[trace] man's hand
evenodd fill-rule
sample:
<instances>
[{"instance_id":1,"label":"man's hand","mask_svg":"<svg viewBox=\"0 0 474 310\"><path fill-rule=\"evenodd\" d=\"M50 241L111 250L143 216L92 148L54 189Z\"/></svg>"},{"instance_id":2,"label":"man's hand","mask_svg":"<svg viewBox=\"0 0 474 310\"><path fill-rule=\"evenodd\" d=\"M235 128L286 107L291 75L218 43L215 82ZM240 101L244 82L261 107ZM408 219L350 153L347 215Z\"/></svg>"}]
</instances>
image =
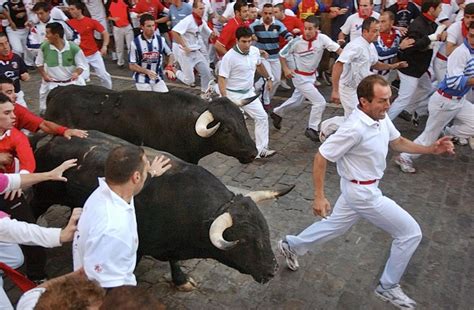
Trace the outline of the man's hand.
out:
<instances>
[{"instance_id":1,"label":"man's hand","mask_svg":"<svg viewBox=\"0 0 474 310\"><path fill-rule=\"evenodd\" d=\"M150 166L149 171L152 177L157 177L162 175L163 174L172 167L170 163L169 165L170 159L162 155L160 157L156 156Z\"/></svg>"},{"instance_id":2,"label":"man's hand","mask_svg":"<svg viewBox=\"0 0 474 310\"><path fill-rule=\"evenodd\" d=\"M331 211L331 207L329 202L328 201L325 197L321 197L320 199L319 197L314 200L312 208L313 208L313 214L316 216L320 216L324 218L326 218L330 212Z\"/></svg>"},{"instance_id":3,"label":"man's hand","mask_svg":"<svg viewBox=\"0 0 474 310\"><path fill-rule=\"evenodd\" d=\"M0 165L5 166L11 165L11 164L13 160L13 155L10 153L0 153Z\"/></svg>"},{"instance_id":4,"label":"man's hand","mask_svg":"<svg viewBox=\"0 0 474 310\"><path fill-rule=\"evenodd\" d=\"M87 138L88 136L88 132L84 130L74 129L68 129L64 132L63 136L70 141L71 137Z\"/></svg>"},{"instance_id":5,"label":"man's hand","mask_svg":"<svg viewBox=\"0 0 474 310\"><path fill-rule=\"evenodd\" d=\"M444 136L436 141L431 147L432 147L432 154L440 155L439 154L447 153L451 155L454 155L455 153L454 149L454 145L452 141L452 137L450 136Z\"/></svg>"},{"instance_id":6,"label":"man's hand","mask_svg":"<svg viewBox=\"0 0 474 310\"><path fill-rule=\"evenodd\" d=\"M157 73L151 70L146 70L146 75L152 80L156 80L157 78Z\"/></svg>"},{"instance_id":7,"label":"man's hand","mask_svg":"<svg viewBox=\"0 0 474 310\"><path fill-rule=\"evenodd\" d=\"M266 83L266 87L268 91L271 91L273 87L273 81L271 80L267 80Z\"/></svg>"},{"instance_id":8,"label":"man's hand","mask_svg":"<svg viewBox=\"0 0 474 310\"><path fill-rule=\"evenodd\" d=\"M107 45L106 47L105 45L101 47L100 52L102 56L106 56L107 54Z\"/></svg>"},{"instance_id":9,"label":"man's hand","mask_svg":"<svg viewBox=\"0 0 474 310\"><path fill-rule=\"evenodd\" d=\"M68 178L63 177L63 174L66 170L75 166L77 166L77 159L71 159L64 162L59 166L52 170L48 172L48 179L52 181L61 181L66 182Z\"/></svg>"},{"instance_id":10,"label":"man's hand","mask_svg":"<svg viewBox=\"0 0 474 310\"><path fill-rule=\"evenodd\" d=\"M286 68L282 71L284 71L284 76L289 79L293 78L294 76L294 71L288 68Z\"/></svg>"},{"instance_id":11,"label":"man's hand","mask_svg":"<svg viewBox=\"0 0 474 310\"><path fill-rule=\"evenodd\" d=\"M266 59L270 56L269 55L265 50L260 50L260 56L264 58L265 59Z\"/></svg>"},{"instance_id":12,"label":"man's hand","mask_svg":"<svg viewBox=\"0 0 474 310\"><path fill-rule=\"evenodd\" d=\"M412 47L415 43L415 40L411 38L405 38L400 42L399 49L402 50Z\"/></svg>"},{"instance_id":13,"label":"man's hand","mask_svg":"<svg viewBox=\"0 0 474 310\"><path fill-rule=\"evenodd\" d=\"M405 61L400 61L402 62L397 62L391 65L391 69L397 69L404 68L408 67L408 63Z\"/></svg>"},{"instance_id":14,"label":"man's hand","mask_svg":"<svg viewBox=\"0 0 474 310\"><path fill-rule=\"evenodd\" d=\"M79 78L80 74L76 72L73 72L71 75L71 81L75 81Z\"/></svg>"},{"instance_id":15,"label":"man's hand","mask_svg":"<svg viewBox=\"0 0 474 310\"><path fill-rule=\"evenodd\" d=\"M337 91L333 88L331 95L331 102L332 102L336 104L340 104L340 96L338 92L339 91Z\"/></svg>"},{"instance_id":16,"label":"man's hand","mask_svg":"<svg viewBox=\"0 0 474 310\"><path fill-rule=\"evenodd\" d=\"M42 77L45 82L54 82L54 81L49 75L45 73Z\"/></svg>"},{"instance_id":17,"label":"man's hand","mask_svg":"<svg viewBox=\"0 0 474 310\"><path fill-rule=\"evenodd\" d=\"M4 195L4 199L7 200L13 201L14 199L18 197L18 198L22 195L22 191L21 189L17 189L19 190L7 191Z\"/></svg>"},{"instance_id":18,"label":"man's hand","mask_svg":"<svg viewBox=\"0 0 474 310\"><path fill-rule=\"evenodd\" d=\"M63 243L72 241L75 233L77 229L77 224L83 209L81 208L74 208L71 214L71 216L67 225L64 229L61 230L60 235L60 243Z\"/></svg>"}]
</instances>

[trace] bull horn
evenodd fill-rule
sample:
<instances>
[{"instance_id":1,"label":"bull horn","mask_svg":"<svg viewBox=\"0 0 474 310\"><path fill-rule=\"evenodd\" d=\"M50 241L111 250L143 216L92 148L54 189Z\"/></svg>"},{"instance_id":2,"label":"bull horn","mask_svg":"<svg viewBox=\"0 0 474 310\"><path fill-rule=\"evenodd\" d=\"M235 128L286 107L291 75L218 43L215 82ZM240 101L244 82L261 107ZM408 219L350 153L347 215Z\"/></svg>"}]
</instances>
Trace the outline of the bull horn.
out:
<instances>
[{"instance_id":1,"label":"bull horn","mask_svg":"<svg viewBox=\"0 0 474 310\"><path fill-rule=\"evenodd\" d=\"M211 128L208 129L207 127L210 123L214 121L214 118L212 114L209 110L207 110L201 114L197 120L195 126L195 130L196 132L200 137L207 138L211 136L217 131L220 126L220 122Z\"/></svg>"},{"instance_id":2,"label":"bull horn","mask_svg":"<svg viewBox=\"0 0 474 310\"><path fill-rule=\"evenodd\" d=\"M295 186L296 185L293 185L286 188L279 190L273 190L253 191L248 193L244 196L250 198L256 203L260 202L261 201L271 199L275 199L281 196L283 196L290 192Z\"/></svg>"},{"instance_id":3,"label":"bull horn","mask_svg":"<svg viewBox=\"0 0 474 310\"><path fill-rule=\"evenodd\" d=\"M209 232L209 237L212 244L217 248L223 250L228 250L236 246L239 240L228 242L223 237L223 232L228 228L232 226L233 224L232 218L229 212L226 212L217 217L213 222L210 227Z\"/></svg>"},{"instance_id":4,"label":"bull horn","mask_svg":"<svg viewBox=\"0 0 474 310\"><path fill-rule=\"evenodd\" d=\"M242 107L249 104L259 97L259 94L255 95L254 96L242 99L234 100L236 99L231 99L229 98L231 101L239 107Z\"/></svg>"}]
</instances>

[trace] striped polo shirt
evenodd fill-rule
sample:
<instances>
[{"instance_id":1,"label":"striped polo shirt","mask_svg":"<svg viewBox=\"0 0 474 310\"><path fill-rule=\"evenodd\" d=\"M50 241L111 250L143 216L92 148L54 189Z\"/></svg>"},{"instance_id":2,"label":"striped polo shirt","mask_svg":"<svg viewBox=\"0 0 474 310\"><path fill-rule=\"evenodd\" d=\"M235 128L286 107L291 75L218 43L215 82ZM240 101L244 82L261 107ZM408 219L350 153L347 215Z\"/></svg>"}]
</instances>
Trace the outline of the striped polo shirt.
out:
<instances>
[{"instance_id":1,"label":"striped polo shirt","mask_svg":"<svg viewBox=\"0 0 474 310\"><path fill-rule=\"evenodd\" d=\"M249 26L258 39L255 46L261 50L265 50L269 55L269 59L277 59L279 51L279 38L282 37L286 40L288 40L293 37L287 30L285 26L280 21L276 20L266 29L264 24L262 20L257 20Z\"/></svg>"}]
</instances>

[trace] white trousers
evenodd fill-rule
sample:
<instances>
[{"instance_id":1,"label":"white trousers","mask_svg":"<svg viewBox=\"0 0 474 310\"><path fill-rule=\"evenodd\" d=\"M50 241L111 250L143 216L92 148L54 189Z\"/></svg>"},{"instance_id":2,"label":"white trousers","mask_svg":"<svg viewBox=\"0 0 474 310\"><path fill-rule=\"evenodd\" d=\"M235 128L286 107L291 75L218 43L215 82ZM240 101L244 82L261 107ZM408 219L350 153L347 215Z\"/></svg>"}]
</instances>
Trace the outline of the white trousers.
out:
<instances>
[{"instance_id":1,"label":"white trousers","mask_svg":"<svg viewBox=\"0 0 474 310\"><path fill-rule=\"evenodd\" d=\"M398 96L392 104L388 112L388 116L389 116L391 120L395 119L400 113L408 107L414 102L421 98L426 98L432 92L433 88L431 81L427 73L425 73L419 78L414 77L406 75L399 71L398 73L400 78L400 86ZM413 107L414 111L417 107Z\"/></svg>"},{"instance_id":2,"label":"white trousers","mask_svg":"<svg viewBox=\"0 0 474 310\"><path fill-rule=\"evenodd\" d=\"M339 93L341 105L343 106L344 112L344 116L347 118L352 112L356 107L358 104L357 89L344 85L343 86L340 82L339 85Z\"/></svg>"},{"instance_id":3,"label":"white trousers","mask_svg":"<svg viewBox=\"0 0 474 310\"><path fill-rule=\"evenodd\" d=\"M26 44L29 31L28 28L14 30L10 27L7 27L6 30L8 37L9 42L11 46L13 52L23 57L26 65L30 66L34 66L34 58L31 52L26 48Z\"/></svg>"},{"instance_id":4,"label":"white trousers","mask_svg":"<svg viewBox=\"0 0 474 310\"><path fill-rule=\"evenodd\" d=\"M441 95L437 92L435 92L429 102L429 114L425 129L420 136L415 139L414 142L421 145L428 146L432 144L437 140L445 126L447 126L453 119L454 121L453 126L447 130L449 134L453 134L453 129L458 134L457 137L469 138L470 136L474 136L474 105L468 101L464 97L459 100L446 98ZM401 157L407 160L419 158L420 154L415 154L401 153Z\"/></svg>"},{"instance_id":5,"label":"white trousers","mask_svg":"<svg viewBox=\"0 0 474 310\"><path fill-rule=\"evenodd\" d=\"M251 103L241 108L255 121L255 137L256 147L259 154L264 148L268 148L269 140L269 131L268 118L267 114L263 108L262 104L258 98ZM254 96L255 94L254 89L248 92L243 94L234 92L227 90L227 97L231 99L236 100L247 98Z\"/></svg>"},{"instance_id":6,"label":"white trousers","mask_svg":"<svg viewBox=\"0 0 474 310\"><path fill-rule=\"evenodd\" d=\"M292 81L295 89L291 97L288 99L281 105L273 110L277 115L282 116L289 110L301 105L305 97L308 99L312 105L308 124L308 128L318 131L326 104L326 100L320 93L314 84L315 80L315 76L304 76L296 74Z\"/></svg>"},{"instance_id":7,"label":"white trousers","mask_svg":"<svg viewBox=\"0 0 474 310\"><path fill-rule=\"evenodd\" d=\"M272 90L270 91L267 90L265 80L261 77L255 84L255 88L258 92L260 91L263 96L263 103L266 105L270 104L271 99L276 92L281 82L281 64L279 59L262 59L262 63L270 77L272 78Z\"/></svg>"},{"instance_id":8,"label":"white trousers","mask_svg":"<svg viewBox=\"0 0 474 310\"><path fill-rule=\"evenodd\" d=\"M88 64L92 67L99 78L102 86L108 88L108 89L112 89L112 79L109 73L107 72L102 56L98 50L97 52L91 55L86 57ZM84 80L88 80L90 77L90 68L86 68L88 69L83 71L82 78L83 76Z\"/></svg>"},{"instance_id":9,"label":"white trousers","mask_svg":"<svg viewBox=\"0 0 474 310\"><path fill-rule=\"evenodd\" d=\"M204 92L207 90L209 83L213 78L208 62L205 57L200 50L189 52L191 53L187 54L183 51L181 51L177 54L179 55L177 59L181 68L181 70L176 71L176 77L183 83L187 85L191 85L195 82L194 67L198 71L200 75L201 87L201 91Z\"/></svg>"},{"instance_id":10,"label":"white trousers","mask_svg":"<svg viewBox=\"0 0 474 310\"><path fill-rule=\"evenodd\" d=\"M134 38L134 34L131 25L127 25L129 26L119 28L114 26L113 29L113 33L115 42L117 57L118 58L117 63L119 65L124 65L125 63L125 55L127 55L125 52L125 48L124 41L125 43L128 51L130 50L130 46L132 41Z\"/></svg>"},{"instance_id":11,"label":"white trousers","mask_svg":"<svg viewBox=\"0 0 474 310\"><path fill-rule=\"evenodd\" d=\"M438 57L435 56L433 59L433 70L437 83L441 82L444 78L446 74L447 68L447 60L443 60Z\"/></svg>"},{"instance_id":12,"label":"white trousers","mask_svg":"<svg viewBox=\"0 0 474 310\"><path fill-rule=\"evenodd\" d=\"M392 200L384 196L378 187L378 182L368 185L360 185L341 179L341 194L338 199L331 215L324 219L313 224L296 236L288 235L286 239L292 249L299 255L303 255L314 247L343 234L362 217L390 234L393 239L389 257L379 282L386 288L399 283L408 263L422 238L421 230L416 220Z\"/></svg>"},{"instance_id":13,"label":"white trousers","mask_svg":"<svg viewBox=\"0 0 474 310\"><path fill-rule=\"evenodd\" d=\"M50 91L55 88L59 86L76 85L85 85L85 82L81 76L78 80L65 83L50 82L46 82L42 80L39 91L39 104L40 112L44 112L46 109L46 105L47 97Z\"/></svg>"},{"instance_id":14,"label":"white trousers","mask_svg":"<svg viewBox=\"0 0 474 310\"><path fill-rule=\"evenodd\" d=\"M22 264L23 266L24 258L23 254L20 248L17 244L9 244L0 242L0 262L5 264L14 269L18 269ZM0 275L0 309L3 310L10 309L14 309L10 301L3 288L3 279Z\"/></svg>"},{"instance_id":15,"label":"white trousers","mask_svg":"<svg viewBox=\"0 0 474 310\"><path fill-rule=\"evenodd\" d=\"M169 91L164 81L162 80L161 80L157 83L137 83L135 84L138 91L152 91L161 93L165 93Z\"/></svg>"}]
</instances>

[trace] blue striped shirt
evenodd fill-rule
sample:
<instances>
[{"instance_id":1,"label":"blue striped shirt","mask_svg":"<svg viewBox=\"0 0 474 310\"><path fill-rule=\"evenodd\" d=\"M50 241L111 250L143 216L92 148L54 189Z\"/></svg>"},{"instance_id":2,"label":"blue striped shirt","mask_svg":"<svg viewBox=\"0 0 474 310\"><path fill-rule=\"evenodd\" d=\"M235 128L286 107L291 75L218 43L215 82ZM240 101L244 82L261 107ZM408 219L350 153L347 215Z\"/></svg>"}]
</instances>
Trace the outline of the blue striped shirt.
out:
<instances>
[{"instance_id":1,"label":"blue striped shirt","mask_svg":"<svg viewBox=\"0 0 474 310\"><path fill-rule=\"evenodd\" d=\"M283 37L287 42L293 36L289 33L284 25L280 21L276 20L266 30L264 24L262 20L260 19L251 24L250 28L257 37L257 42L255 45L258 49L266 51L269 55L269 59L277 59L279 51L279 36Z\"/></svg>"}]
</instances>

